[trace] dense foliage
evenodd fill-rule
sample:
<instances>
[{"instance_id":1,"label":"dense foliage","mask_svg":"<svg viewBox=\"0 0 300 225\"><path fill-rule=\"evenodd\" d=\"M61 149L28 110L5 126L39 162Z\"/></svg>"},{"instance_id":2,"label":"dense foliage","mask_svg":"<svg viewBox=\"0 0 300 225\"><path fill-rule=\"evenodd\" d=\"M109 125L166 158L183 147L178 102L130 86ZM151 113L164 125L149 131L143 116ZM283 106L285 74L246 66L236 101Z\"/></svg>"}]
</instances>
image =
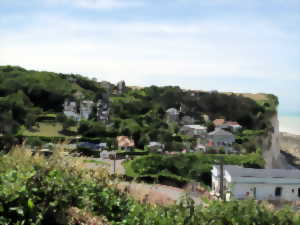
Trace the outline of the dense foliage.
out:
<instances>
[{"instance_id":1,"label":"dense foliage","mask_svg":"<svg viewBox=\"0 0 300 225\"><path fill-rule=\"evenodd\" d=\"M77 75L71 74L62 74L40 71L26 70L20 67L6 66L0 66L0 120L1 124L0 133L7 135L15 135L23 124L29 130L45 115L61 114L63 102L67 99L77 100L75 96L95 101L101 99L108 102L111 110L109 125L100 123L96 119L94 114L90 121L82 121L79 125L79 134L89 138L101 137L106 138L113 138L118 135L132 136L138 148L142 148L150 141L160 141L166 145L166 149L173 150L179 150L183 148L183 143L187 141L186 137L178 135L179 126L175 123L166 122L166 110L172 107L181 110L179 119L185 115L193 117L196 123L204 124L203 115L208 115L211 120L221 117L238 122L246 129L265 130L268 126L269 112L274 110L278 103L276 96L268 95L269 99L258 102L241 95L227 94L215 92L193 91L184 90L178 87L170 86L161 87L153 86L137 89L127 88L121 93L117 92L115 86L106 82L100 82ZM64 119L63 124L63 133L68 134L68 127L74 125L73 121ZM211 123L206 125L211 128Z\"/></svg>"},{"instance_id":2,"label":"dense foliage","mask_svg":"<svg viewBox=\"0 0 300 225\"><path fill-rule=\"evenodd\" d=\"M144 204L137 202L119 191L113 185L109 184L107 175L102 171L86 171L79 162L69 161L61 157L59 153L55 153L53 157L46 160L39 156L32 156L24 149L20 149L0 157L0 224L6 225L13 224L47 225L70 224L77 225L80 221L72 220L67 212L70 207L76 207L85 212L89 212L93 215L99 216L109 224L128 225L167 225L171 224L178 225L268 225L272 224L291 225L296 225L300 223L300 214L288 208L277 210L271 210L251 200L226 202L216 201L207 201L204 206L195 206L192 200L184 200L181 204L167 207L163 206Z\"/></svg>"},{"instance_id":3,"label":"dense foliage","mask_svg":"<svg viewBox=\"0 0 300 225\"><path fill-rule=\"evenodd\" d=\"M193 179L201 182L207 185L210 185L211 177L211 173L212 165L220 163L220 160L223 160L224 164L236 165L240 165L245 167L256 168L264 168L264 160L260 155L255 153L251 154L241 155L222 155L210 154L192 153L187 154L171 155L152 155L135 158L135 159L124 164L127 169L127 175L137 178L153 177L158 178L162 177L172 179L176 184L176 181L184 181Z\"/></svg>"}]
</instances>

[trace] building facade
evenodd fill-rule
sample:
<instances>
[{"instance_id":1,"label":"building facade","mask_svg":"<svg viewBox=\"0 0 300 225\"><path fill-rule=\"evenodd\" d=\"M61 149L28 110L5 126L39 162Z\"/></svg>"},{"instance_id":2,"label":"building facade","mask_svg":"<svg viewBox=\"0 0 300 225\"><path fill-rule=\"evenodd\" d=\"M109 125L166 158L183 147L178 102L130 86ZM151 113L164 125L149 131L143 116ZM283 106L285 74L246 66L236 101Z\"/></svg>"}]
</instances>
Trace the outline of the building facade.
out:
<instances>
[{"instance_id":1,"label":"building facade","mask_svg":"<svg viewBox=\"0 0 300 225\"><path fill-rule=\"evenodd\" d=\"M269 169L259 169L245 168L237 166L229 165L225 165L223 171L223 189L227 200L232 198L239 199L253 198L257 200L277 200L296 201L300 200L300 170ZM213 166L212 173L212 194L217 195L220 193L221 183L221 175L220 166Z\"/></svg>"}]
</instances>

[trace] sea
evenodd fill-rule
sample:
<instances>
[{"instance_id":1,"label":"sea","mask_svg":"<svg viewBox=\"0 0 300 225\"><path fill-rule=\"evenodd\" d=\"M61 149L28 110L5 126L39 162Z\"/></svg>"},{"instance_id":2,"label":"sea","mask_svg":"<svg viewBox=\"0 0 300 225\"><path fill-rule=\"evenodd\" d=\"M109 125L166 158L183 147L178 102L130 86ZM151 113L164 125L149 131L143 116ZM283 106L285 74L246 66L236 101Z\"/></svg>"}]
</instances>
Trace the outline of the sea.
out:
<instances>
[{"instance_id":1,"label":"sea","mask_svg":"<svg viewBox=\"0 0 300 225\"><path fill-rule=\"evenodd\" d=\"M279 128L280 132L287 132L293 134L300 135L300 115L280 115L280 113L278 118L279 120Z\"/></svg>"}]
</instances>

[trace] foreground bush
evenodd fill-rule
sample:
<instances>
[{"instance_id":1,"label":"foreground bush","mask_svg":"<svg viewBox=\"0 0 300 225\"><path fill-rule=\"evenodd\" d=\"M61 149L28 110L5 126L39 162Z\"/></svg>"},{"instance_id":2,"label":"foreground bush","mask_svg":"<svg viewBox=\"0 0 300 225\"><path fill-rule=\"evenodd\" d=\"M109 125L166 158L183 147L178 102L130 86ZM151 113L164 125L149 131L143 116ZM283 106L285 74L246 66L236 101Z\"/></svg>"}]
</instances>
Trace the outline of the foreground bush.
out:
<instances>
[{"instance_id":1,"label":"foreground bush","mask_svg":"<svg viewBox=\"0 0 300 225\"><path fill-rule=\"evenodd\" d=\"M0 158L0 224L6 225L11 224L32 224L36 225L53 224L81 224L84 217L99 218L98 221L108 221L101 223L97 222L84 224L107 224L132 225L221 225L300 225L300 214L287 209L272 211L253 201L236 201L228 202L210 201L205 206L194 206L193 201L188 199L184 200L181 204L168 207L138 203L116 189L104 171L87 171L80 162L63 157L57 152L47 160L40 156L33 156L24 149L18 149Z\"/></svg>"}]
</instances>

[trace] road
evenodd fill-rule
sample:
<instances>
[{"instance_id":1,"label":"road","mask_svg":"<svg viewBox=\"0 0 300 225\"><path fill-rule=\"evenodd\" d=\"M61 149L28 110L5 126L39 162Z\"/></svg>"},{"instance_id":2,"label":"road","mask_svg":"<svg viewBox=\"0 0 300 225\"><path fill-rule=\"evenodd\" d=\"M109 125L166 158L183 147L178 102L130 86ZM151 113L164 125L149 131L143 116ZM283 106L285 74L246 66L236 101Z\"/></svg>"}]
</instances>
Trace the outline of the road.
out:
<instances>
[{"instance_id":1,"label":"road","mask_svg":"<svg viewBox=\"0 0 300 225\"><path fill-rule=\"evenodd\" d=\"M165 185L157 184L151 184L131 182L130 183L126 182L121 182L116 185L121 190L127 192L136 199L141 201L145 201L156 204L167 205L179 203L185 196L189 197L194 200L195 204L198 205L202 204L199 192L191 192L184 189ZM91 160L98 161L100 163L86 163L87 168L93 169L100 168L107 168L109 173L114 174L114 161L109 159L99 159L91 158ZM125 170L121 163L125 160L116 160L116 174L122 175L125 174Z\"/></svg>"},{"instance_id":2,"label":"road","mask_svg":"<svg viewBox=\"0 0 300 225\"><path fill-rule=\"evenodd\" d=\"M91 160L100 162L98 163L100 164L96 163L91 163L93 162L86 163L86 167L91 169L100 168L107 168L109 173L112 174L114 173L114 160L107 159L91 158L89 159ZM123 166L122 165L123 159L119 160L115 160L115 166L116 174L120 175L124 175L125 174L125 170Z\"/></svg>"},{"instance_id":3,"label":"road","mask_svg":"<svg viewBox=\"0 0 300 225\"><path fill-rule=\"evenodd\" d=\"M120 190L126 192L137 200L141 201L145 201L156 204L165 205L178 204L184 197L188 197L194 200L195 204L198 205L202 204L199 193L193 193L189 192L184 189L165 185L157 184L136 183L134 182L129 183L127 182L122 182L116 185Z\"/></svg>"}]
</instances>

